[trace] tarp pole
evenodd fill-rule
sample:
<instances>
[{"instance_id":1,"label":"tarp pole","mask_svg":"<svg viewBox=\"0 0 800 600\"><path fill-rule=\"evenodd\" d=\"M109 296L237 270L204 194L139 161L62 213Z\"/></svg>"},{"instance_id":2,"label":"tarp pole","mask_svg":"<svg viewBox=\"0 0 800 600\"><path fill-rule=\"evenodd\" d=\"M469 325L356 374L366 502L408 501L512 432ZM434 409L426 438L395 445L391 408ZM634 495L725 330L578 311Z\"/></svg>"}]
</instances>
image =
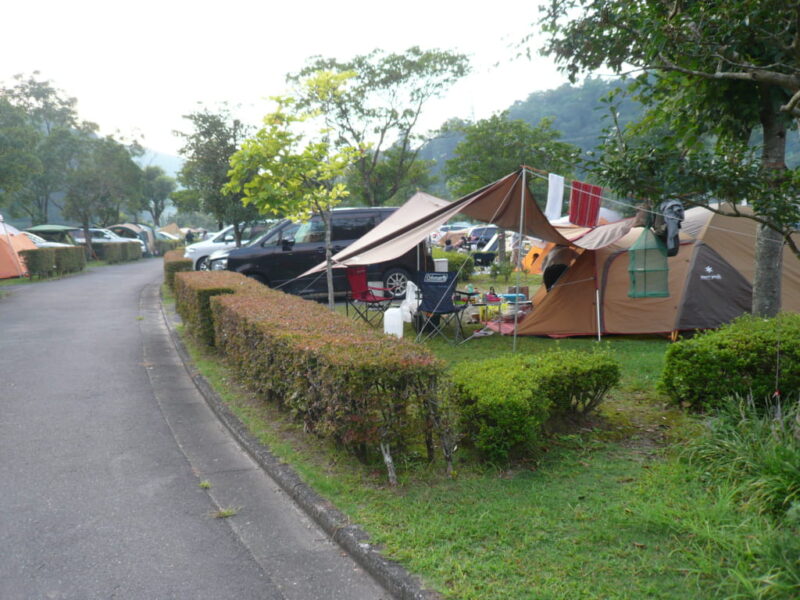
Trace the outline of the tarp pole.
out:
<instances>
[{"instance_id":1,"label":"tarp pole","mask_svg":"<svg viewBox=\"0 0 800 600\"><path fill-rule=\"evenodd\" d=\"M601 334L600 313L600 291L597 285L597 281L595 277L596 289L596 308L597 330L597 339L599 343L601 340Z\"/></svg>"},{"instance_id":2,"label":"tarp pole","mask_svg":"<svg viewBox=\"0 0 800 600\"><path fill-rule=\"evenodd\" d=\"M524 205L526 185L526 170L523 166L522 173L522 181L520 207L519 230L517 249L517 261L516 292L518 295L520 291L521 256L523 227L524 221ZM517 343L517 337L518 319L520 304L518 296L515 295L516 303L516 308L514 312L514 330L512 351L516 353Z\"/></svg>"}]
</instances>

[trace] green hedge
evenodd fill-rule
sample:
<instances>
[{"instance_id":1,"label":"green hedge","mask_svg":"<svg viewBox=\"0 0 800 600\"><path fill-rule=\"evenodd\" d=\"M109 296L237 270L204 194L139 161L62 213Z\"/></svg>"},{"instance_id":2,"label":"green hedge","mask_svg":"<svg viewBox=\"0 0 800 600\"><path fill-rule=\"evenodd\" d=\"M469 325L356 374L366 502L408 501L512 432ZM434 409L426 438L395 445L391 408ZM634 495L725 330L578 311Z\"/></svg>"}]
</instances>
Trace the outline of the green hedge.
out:
<instances>
[{"instance_id":1,"label":"green hedge","mask_svg":"<svg viewBox=\"0 0 800 600\"><path fill-rule=\"evenodd\" d=\"M164 262L164 279L170 289L174 292L175 285L174 281L175 273L193 270L192 261L183 257L183 251L177 250L173 250L165 253L163 258Z\"/></svg>"},{"instance_id":2,"label":"green hedge","mask_svg":"<svg viewBox=\"0 0 800 600\"><path fill-rule=\"evenodd\" d=\"M168 251L176 250L182 246L182 242L179 240L170 240L156 239L156 250L158 255L164 256Z\"/></svg>"},{"instance_id":3,"label":"green hedge","mask_svg":"<svg viewBox=\"0 0 800 600\"><path fill-rule=\"evenodd\" d=\"M55 269L59 274L63 274L81 271L85 268L86 262L86 256L83 246L74 246L70 247L57 247L52 249L55 251Z\"/></svg>"},{"instance_id":4,"label":"green hedge","mask_svg":"<svg viewBox=\"0 0 800 600\"><path fill-rule=\"evenodd\" d=\"M434 429L437 423L435 387L443 368L443 364L425 349L410 342L384 335L315 303L264 287L262 295L219 295L211 300L217 347L236 370L240 379L267 400L277 402L303 422L306 430L335 440L364 461L377 450L383 457L392 483L396 482L392 456L424 442L432 454Z\"/></svg>"},{"instance_id":5,"label":"green hedge","mask_svg":"<svg viewBox=\"0 0 800 600\"><path fill-rule=\"evenodd\" d=\"M210 298L215 295L239 293L258 294L264 292L265 286L238 273L226 271L192 271L176 273L175 282L176 309L184 321L187 329L195 338L210 347L214 347L214 327L209 302Z\"/></svg>"},{"instance_id":6,"label":"green hedge","mask_svg":"<svg viewBox=\"0 0 800 600\"><path fill-rule=\"evenodd\" d=\"M40 278L51 276L56 270L56 257L54 248L36 248L38 249L23 250L18 253L23 260L31 278L35 276Z\"/></svg>"},{"instance_id":7,"label":"green hedge","mask_svg":"<svg viewBox=\"0 0 800 600\"><path fill-rule=\"evenodd\" d=\"M92 248L99 261L100 260L112 264L136 260L142 257L141 245L134 241L126 243L116 242L105 242L93 241Z\"/></svg>"},{"instance_id":8,"label":"green hedge","mask_svg":"<svg viewBox=\"0 0 800 600\"><path fill-rule=\"evenodd\" d=\"M492 461L505 461L514 450L528 451L542 438L542 428L550 413L552 401L537 393L529 358L517 355L477 361L469 361L458 364L451 371L455 392L455 401L461 409L462 431L484 457Z\"/></svg>"},{"instance_id":9,"label":"green hedge","mask_svg":"<svg viewBox=\"0 0 800 600\"><path fill-rule=\"evenodd\" d=\"M131 261L138 260L142 258L142 250L141 245L137 242L131 242L127 243L120 244L122 247L122 261Z\"/></svg>"},{"instance_id":10,"label":"green hedge","mask_svg":"<svg viewBox=\"0 0 800 600\"><path fill-rule=\"evenodd\" d=\"M600 404L610 389L618 384L620 377L619 364L605 352L555 351L536 356L509 355L480 361L470 361L456 365L451 371L455 392L455 401L461 409L462 431L484 457L492 461L506 461L514 451L530 451L543 437L543 427L551 417L586 415Z\"/></svg>"},{"instance_id":11,"label":"green hedge","mask_svg":"<svg viewBox=\"0 0 800 600\"><path fill-rule=\"evenodd\" d=\"M751 396L756 403L761 403L774 394L776 386L776 367L780 373L779 389L783 398L796 397L800 394L800 315L787 313L773 319L764 319L751 316L744 316L717 330L698 334L692 338L676 342L669 347L665 356L665 366L658 387L675 402L697 410L719 407L732 396Z\"/></svg>"},{"instance_id":12,"label":"green hedge","mask_svg":"<svg viewBox=\"0 0 800 600\"><path fill-rule=\"evenodd\" d=\"M468 281L470 277L474 274L475 269L474 260L471 255L454 251L444 251L434 247L432 254L433 258L446 258L448 261L448 272L459 272L459 281Z\"/></svg>"}]
</instances>

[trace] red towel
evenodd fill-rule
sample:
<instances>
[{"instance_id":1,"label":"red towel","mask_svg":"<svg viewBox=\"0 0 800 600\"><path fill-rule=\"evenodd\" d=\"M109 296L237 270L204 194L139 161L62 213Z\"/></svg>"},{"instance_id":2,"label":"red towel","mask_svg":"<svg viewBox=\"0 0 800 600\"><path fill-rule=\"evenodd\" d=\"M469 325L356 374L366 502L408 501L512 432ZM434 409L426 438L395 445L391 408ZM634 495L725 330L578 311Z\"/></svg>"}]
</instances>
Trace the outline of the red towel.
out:
<instances>
[{"instance_id":1,"label":"red towel","mask_svg":"<svg viewBox=\"0 0 800 600\"><path fill-rule=\"evenodd\" d=\"M573 181L570 199L569 221L577 226L595 227L598 223L600 203L602 195L602 187L577 181Z\"/></svg>"}]
</instances>

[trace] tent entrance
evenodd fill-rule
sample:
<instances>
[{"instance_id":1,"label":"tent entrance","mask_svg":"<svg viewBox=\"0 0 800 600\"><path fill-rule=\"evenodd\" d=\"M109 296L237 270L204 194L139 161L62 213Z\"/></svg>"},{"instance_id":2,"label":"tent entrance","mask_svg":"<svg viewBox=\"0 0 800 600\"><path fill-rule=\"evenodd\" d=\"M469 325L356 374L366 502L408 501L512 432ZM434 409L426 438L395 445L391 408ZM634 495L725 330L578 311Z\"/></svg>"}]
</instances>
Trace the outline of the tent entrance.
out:
<instances>
[{"instance_id":1,"label":"tent entrance","mask_svg":"<svg viewBox=\"0 0 800 600\"><path fill-rule=\"evenodd\" d=\"M634 298L669 297L667 250L662 241L648 228L644 228L642 233L629 250L629 272L630 284L628 296Z\"/></svg>"}]
</instances>

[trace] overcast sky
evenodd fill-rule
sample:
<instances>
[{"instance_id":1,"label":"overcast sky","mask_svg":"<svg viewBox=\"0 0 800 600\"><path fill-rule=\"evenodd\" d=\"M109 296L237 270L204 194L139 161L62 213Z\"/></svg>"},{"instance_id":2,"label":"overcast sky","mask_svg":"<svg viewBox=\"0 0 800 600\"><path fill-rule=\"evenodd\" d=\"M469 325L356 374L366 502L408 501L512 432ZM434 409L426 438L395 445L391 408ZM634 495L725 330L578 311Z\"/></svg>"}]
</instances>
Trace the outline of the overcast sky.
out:
<instances>
[{"instance_id":1,"label":"overcast sky","mask_svg":"<svg viewBox=\"0 0 800 600\"><path fill-rule=\"evenodd\" d=\"M241 107L238 113L246 121L256 124L268 108L267 97L286 92L285 74L299 70L308 57L316 54L345 60L377 48L398 53L411 46L459 51L470 55L474 73L451 88L446 97L427 106L422 122L423 130L435 128L449 117L485 118L536 91L554 88L566 81L548 58L514 60L515 46L523 36L533 31L538 15L537 0L501 0L490 2L438 0L390 2L353 0L340 1L198 0L142 0L124 3L105 0L8 0L2 8L3 26L0 36L0 83L9 84L14 74L39 72L67 94L77 98L80 118L98 123L103 134L117 133L128 138L142 135L144 146L162 153L176 154L181 142L171 132L187 128L182 116L196 109L199 102L212 107L224 101Z\"/></svg>"}]
</instances>

